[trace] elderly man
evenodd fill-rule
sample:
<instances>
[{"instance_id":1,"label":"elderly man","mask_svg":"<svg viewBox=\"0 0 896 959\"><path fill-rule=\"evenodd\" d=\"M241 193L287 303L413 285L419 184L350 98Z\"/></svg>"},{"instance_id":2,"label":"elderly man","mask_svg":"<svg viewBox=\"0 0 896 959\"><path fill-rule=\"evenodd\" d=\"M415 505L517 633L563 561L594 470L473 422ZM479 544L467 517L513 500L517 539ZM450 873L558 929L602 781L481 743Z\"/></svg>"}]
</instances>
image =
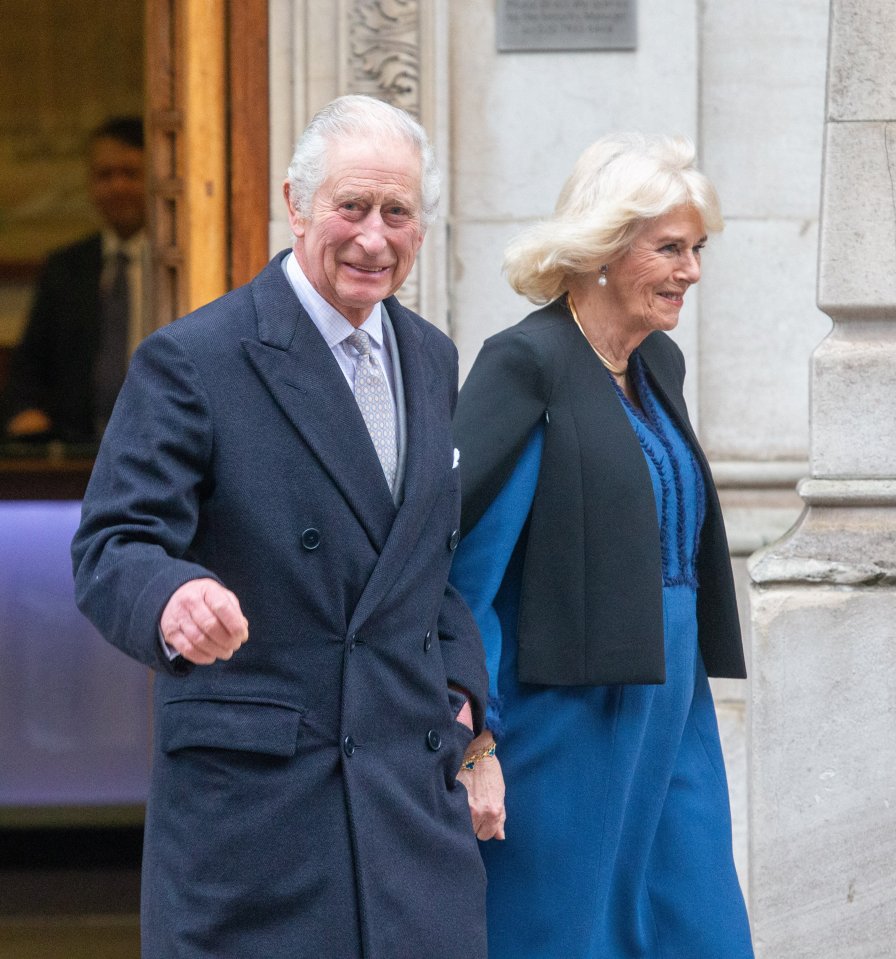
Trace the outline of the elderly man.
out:
<instances>
[{"instance_id":1,"label":"elderly man","mask_svg":"<svg viewBox=\"0 0 896 959\"><path fill-rule=\"evenodd\" d=\"M5 433L9 438L54 437L70 441L92 441L100 436L124 379L130 353L143 336L145 315L143 293L146 258L143 124L139 117L117 117L106 121L90 135L88 154L88 191L102 224L102 230L52 253L40 274L24 335L13 356L9 386L5 398Z\"/></svg>"},{"instance_id":2,"label":"elderly man","mask_svg":"<svg viewBox=\"0 0 896 959\"><path fill-rule=\"evenodd\" d=\"M149 337L137 351L101 447L73 547L78 604L113 644L159 671L154 685L155 753L145 839L142 916L145 957L382 959L485 959L484 881L465 790L455 781L465 748L481 725L487 683L479 637L468 610L446 582L459 522L458 471L450 433L457 386L457 356L451 341L392 297L412 267L438 199L438 177L425 133L407 114L367 97L336 99L314 118L298 144L284 189L295 243L247 285Z\"/></svg>"}]
</instances>

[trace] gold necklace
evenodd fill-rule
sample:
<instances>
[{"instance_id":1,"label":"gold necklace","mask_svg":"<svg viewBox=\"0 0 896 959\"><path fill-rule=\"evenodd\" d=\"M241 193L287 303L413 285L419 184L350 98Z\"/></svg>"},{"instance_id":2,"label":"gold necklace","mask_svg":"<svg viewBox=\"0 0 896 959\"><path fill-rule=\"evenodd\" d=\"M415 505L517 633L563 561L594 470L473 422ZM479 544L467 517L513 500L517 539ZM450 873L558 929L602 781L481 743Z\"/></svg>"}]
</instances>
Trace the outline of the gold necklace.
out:
<instances>
[{"instance_id":1,"label":"gold necklace","mask_svg":"<svg viewBox=\"0 0 896 959\"><path fill-rule=\"evenodd\" d=\"M566 297L567 303L571 314L580 331L585 338L600 361L611 373L617 376L624 376L627 372L627 363L624 367L619 367L615 365L597 349L588 337L583 328L578 316L571 294L567 292Z\"/></svg>"}]
</instances>

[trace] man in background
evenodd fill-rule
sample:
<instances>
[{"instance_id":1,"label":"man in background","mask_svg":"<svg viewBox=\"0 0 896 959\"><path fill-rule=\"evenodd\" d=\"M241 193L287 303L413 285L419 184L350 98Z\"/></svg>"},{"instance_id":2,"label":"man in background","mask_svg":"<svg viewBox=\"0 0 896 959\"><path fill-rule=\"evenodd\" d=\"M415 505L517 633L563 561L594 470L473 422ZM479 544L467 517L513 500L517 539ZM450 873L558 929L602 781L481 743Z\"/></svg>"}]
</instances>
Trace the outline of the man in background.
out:
<instances>
[{"instance_id":1,"label":"man in background","mask_svg":"<svg viewBox=\"0 0 896 959\"><path fill-rule=\"evenodd\" d=\"M144 262L146 255L145 223L144 144L142 120L138 117L119 117L108 120L90 134L88 154L88 185L90 198L102 221L101 230L50 255L40 275L24 335L11 360L10 379L5 398L5 434L8 439L55 438L73 442L90 442L100 437L122 383L130 354L143 335Z\"/></svg>"}]
</instances>

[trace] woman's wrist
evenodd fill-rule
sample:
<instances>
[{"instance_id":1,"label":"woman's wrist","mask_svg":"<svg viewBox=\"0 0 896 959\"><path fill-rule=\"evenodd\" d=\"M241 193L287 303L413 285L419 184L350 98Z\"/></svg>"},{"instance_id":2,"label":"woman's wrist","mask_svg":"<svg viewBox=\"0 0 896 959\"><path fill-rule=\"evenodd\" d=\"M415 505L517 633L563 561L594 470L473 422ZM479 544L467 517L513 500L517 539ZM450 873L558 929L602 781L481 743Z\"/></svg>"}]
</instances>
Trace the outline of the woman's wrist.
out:
<instances>
[{"instance_id":1,"label":"woman's wrist","mask_svg":"<svg viewBox=\"0 0 896 959\"><path fill-rule=\"evenodd\" d=\"M470 770L474 769L477 763L494 757L496 752L496 744L494 738L489 730L485 730L478 736L473 741L468 748L464 756L461 766L462 770Z\"/></svg>"}]
</instances>

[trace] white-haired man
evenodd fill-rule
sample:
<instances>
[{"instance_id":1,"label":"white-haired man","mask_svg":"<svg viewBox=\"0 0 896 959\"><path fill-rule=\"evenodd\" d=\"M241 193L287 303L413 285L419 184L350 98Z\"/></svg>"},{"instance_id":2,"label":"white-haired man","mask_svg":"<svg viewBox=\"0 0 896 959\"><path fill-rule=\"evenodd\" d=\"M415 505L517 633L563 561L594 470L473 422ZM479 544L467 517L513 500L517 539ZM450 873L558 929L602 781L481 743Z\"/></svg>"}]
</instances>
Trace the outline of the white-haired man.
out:
<instances>
[{"instance_id":1,"label":"white-haired man","mask_svg":"<svg viewBox=\"0 0 896 959\"><path fill-rule=\"evenodd\" d=\"M455 779L466 747L482 723L486 681L480 639L468 611L446 580L459 525L458 472L450 434L457 387L457 351L444 335L399 304L393 296L411 269L438 200L438 177L424 132L407 114L368 97L342 97L317 114L300 141L284 188L295 241L252 282L151 336L137 351L99 454L73 548L79 604L111 642L155 669L155 754L144 851L143 948L146 957L283 957L485 959L484 880L474 833L488 816L468 811L466 792Z\"/></svg>"}]
</instances>

